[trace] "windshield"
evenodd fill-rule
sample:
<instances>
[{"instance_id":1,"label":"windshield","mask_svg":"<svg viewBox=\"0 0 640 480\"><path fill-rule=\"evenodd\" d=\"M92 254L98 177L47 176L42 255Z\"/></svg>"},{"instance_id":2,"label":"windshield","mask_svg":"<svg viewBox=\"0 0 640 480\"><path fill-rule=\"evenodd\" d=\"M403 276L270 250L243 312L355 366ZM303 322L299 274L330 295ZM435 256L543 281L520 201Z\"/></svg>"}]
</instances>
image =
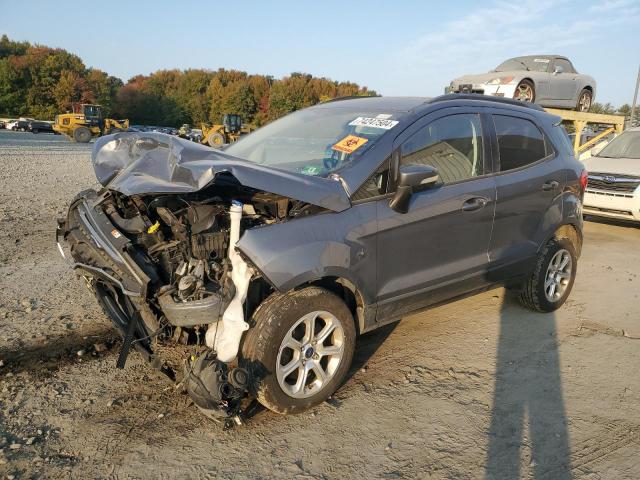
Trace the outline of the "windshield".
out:
<instances>
[{"instance_id":1,"label":"windshield","mask_svg":"<svg viewBox=\"0 0 640 480\"><path fill-rule=\"evenodd\" d=\"M541 72L547 72L550 61L550 58L526 57L517 57L505 61L495 68L495 71L500 72L500 71L527 70Z\"/></svg>"},{"instance_id":2,"label":"windshield","mask_svg":"<svg viewBox=\"0 0 640 480\"><path fill-rule=\"evenodd\" d=\"M629 158L640 159L640 131L627 131L615 138L606 146L602 150L597 156L599 157L616 158Z\"/></svg>"},{"instance_id":3,"label":"windshield","mask_svg":"<svg viewBox=\"0 0 640 480\"><path fill-rule=\"evenodd\" d=\"M352 108L330 107L326 108L313 108L297 111L270 124L241 139L225 149L227 153L255 163L288 171L315 176L326 176L355 161L375 143L377 139L398 123L393 114L356 110Z\"/></svg>"}]
</instances>

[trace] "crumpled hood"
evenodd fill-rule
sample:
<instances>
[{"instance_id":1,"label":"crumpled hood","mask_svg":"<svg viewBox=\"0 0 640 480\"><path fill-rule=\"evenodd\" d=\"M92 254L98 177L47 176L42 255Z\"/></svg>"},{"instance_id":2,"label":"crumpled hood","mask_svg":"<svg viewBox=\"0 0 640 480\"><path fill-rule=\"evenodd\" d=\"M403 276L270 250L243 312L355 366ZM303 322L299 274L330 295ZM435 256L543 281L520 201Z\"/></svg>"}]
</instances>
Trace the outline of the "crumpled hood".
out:
<instances>
[{"instance_id":1,"label":"crumpled hood","mask_svg":"<svg viewBox=\"0 0 640 480\"><path fill-rule=\"evenodd\" d=\"M92 162L97 179L103 186L128 196L139 194L171 194L197 192L210 184L219 173L227 172L234 176L242 185L295 199L338 212L350 207L348 195L339 181L278 170L236 158L225 153L181 138L154 132L122 132L100 138L96 141L92 154Z\"/></svg>"},{"instance_id":2,"label":"crumpled hood","mask_svg":"<svg viewBox=\"0 0 640 480\"><path fill-rule=\"evenodd\" d=\"M488 82L493 79L497 78L506 77L514 77L514 82L521 78L525 72L519 71L513 71L495 72L496 71L480 74L466 75L456 78L452 82L456 87L460 84L483 84Z\"/></svg>"}]
</instances>

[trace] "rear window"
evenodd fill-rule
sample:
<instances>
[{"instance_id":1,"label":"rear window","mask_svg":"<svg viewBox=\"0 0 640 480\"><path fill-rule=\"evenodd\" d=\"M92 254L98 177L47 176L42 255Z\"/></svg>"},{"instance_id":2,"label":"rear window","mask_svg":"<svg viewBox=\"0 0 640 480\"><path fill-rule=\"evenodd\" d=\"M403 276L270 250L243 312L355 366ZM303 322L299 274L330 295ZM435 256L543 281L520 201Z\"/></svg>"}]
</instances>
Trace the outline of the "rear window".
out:
<instances>
[{"instance_id":1,"label":"rear window","mask_svg":"<svg viewBox=\"0 0 640 480\"><path fill-rule=\"evenodd\" d=\"M544 136L540 130L533 122L521 118L502 115L494 115L493 117L498 141L500 164L500 171L507 171L523 167L536 162L546 157L548 153L548 148Z\"/></svg>"}]
</instances>

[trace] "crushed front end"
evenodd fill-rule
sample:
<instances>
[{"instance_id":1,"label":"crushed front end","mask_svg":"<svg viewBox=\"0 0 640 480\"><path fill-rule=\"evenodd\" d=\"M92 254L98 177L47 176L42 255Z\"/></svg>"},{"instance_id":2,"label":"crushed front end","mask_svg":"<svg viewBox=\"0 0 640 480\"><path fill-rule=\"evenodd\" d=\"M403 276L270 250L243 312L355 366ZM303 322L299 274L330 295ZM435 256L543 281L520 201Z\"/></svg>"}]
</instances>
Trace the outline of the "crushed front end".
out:
<instances>
[{"instance_id":1,"label":"crushed front end","mask_svg":"<svg viewBox=\"0 0 640 480\"><path fill-rule=\"evenodd\" d=\"M71 205L66 219L59 221L58 238L66 242L60 249L96 296L105 313L122 333L124 340L118 364L121 369L132 346L173 379L185 379L187 388L199 389L201 381L195 382L197 375L204 375L209 383L204 384L210 396L199 394L194 400L202 409L230 414L237 409L248 388L248 375L234 362L223 362L211 357L213 345L207 346L204 338L208 329L223 336L223 315L237 292L228 274L232 266L228 254L230 228L228 206L221 199L200 201L180 196L128 197L105 189L100 192L88 191L80 195ZM206 364L221 375L210 376L203 368L200 354L205 354ZM245 217L243 228L252 225L257 219ZM261 282L256 280L253 289L260 288Z\"/></svg>"},{"instance_id":2,"label":"crushed front end","mask_svg":"<svg viewBox=\"0 0 640 480\"><path fill-rule=\"evenodd\" d=\"M282 180L282 175L232 161L221 153L161 134L141 135L124 133L98 139L92 158L97 177L104 187L100 191L88 190L79 194L71 204L66 218L59 220L57 239L60 251L93 292L104 311L125 337L117 366L123 368L131 346L136 348L156 367L184 385L198 407L210 416L228 416L238 412L251 388L251 375L239 365L238 350L252 313L274 289L255 267L234 247L245 230L285 222L292 218L322 211L322 207L284 195L265 191L262 185L273 185L275 189L297 191L300 196L314 195L330 204L341 200L336 194L337 181L315 186L303 178Z\"/></svg>"}]
</instances>

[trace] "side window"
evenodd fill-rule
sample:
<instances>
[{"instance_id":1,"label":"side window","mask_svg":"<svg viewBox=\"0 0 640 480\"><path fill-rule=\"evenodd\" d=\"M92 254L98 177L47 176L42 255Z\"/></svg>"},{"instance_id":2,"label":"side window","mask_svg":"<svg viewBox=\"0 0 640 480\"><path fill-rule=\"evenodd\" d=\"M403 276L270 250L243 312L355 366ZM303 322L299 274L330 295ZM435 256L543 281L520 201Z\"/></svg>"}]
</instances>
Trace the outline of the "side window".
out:
<instances>
[{"instance_id":1,"label":"side window","mask_svg":"<svg viewBox=\"0 0 640 480\"><path fill-rule=\"evenodd\" d=\"M351 200L354 201L360 201L384 195L388 192L390 165L390 159L386 159L382 164L366 182L352 195Z\"/></svg>"},{"instance_id":2,"label":"side window","mask_svg":"<svg viewBox=\"0 0 640 480\"><path fill-rule=\"evenodd\" d=\"M493 115L498 143L500 163L500 171L505 171L519 168L538 161L547 156L547 143L542 133L534 123L528 120L515 117L500 115Z\"/></svg>"},{"instance_id":3,"label":"side window","mask_svg":"<svg viewBox=\"0 0 640 480\"><path fill-rule=\"evenodd\" d=\"M555 59L555 65L561 66L563 68L563 72L566 73L575 73L575 71L572 66L570 62L565 59L564 59L559 58Z\"/></svg>"},{"instance_id":4,"label":"side window","mask_svg":"<svg viewBox=\"0 0 640 480\"><path fill-rule=\"evenodd\" d=\"M432 166L438 169L441 181L445 184L463 180L484 174L483 148L481 122L478 114L456 114L437 119L427 125L413 135L401 146L401 164L420 164Z\"/></svg>"}]
</instances>

